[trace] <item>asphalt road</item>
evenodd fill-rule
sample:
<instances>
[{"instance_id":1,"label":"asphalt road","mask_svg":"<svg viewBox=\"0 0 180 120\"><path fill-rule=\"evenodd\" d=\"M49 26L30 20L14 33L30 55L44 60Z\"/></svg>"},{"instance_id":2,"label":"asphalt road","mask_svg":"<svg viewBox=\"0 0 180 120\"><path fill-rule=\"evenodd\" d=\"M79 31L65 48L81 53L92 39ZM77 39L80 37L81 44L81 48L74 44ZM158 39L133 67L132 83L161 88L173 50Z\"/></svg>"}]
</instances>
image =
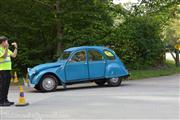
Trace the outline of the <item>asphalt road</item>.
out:
<instances>
[{"instance_id":1,"label":"asphalt road","mask_svg":"<svg viewBox=\"0 0 180 120\"><path fill-rule=\"evenodd\" d=\"M94 83L88 84L81 84L70 86L69 85L67 90L63 90L60 86L56 92L48 93L40 93L34 90L35 89L26 88L25 93L26 100L31 104L25 107L17 107L13 106L0 108L0 120L77 120L81 119L85 120L88 119L92 120L97 119L108 119L106 120L115 119L119 120L124 119L134 119L138 120L147 119L165 120L163 119L176 120L180 120L180 110L179 97L180 93L179 89L180 85L180 74L177 75L169 76L148 79L125 81L123 81L122 86L118 87L97 87ZM13 86L10 89L9 99L12 100L17 101L19 95L17 87Z\"/></svg>"}]
</instances>

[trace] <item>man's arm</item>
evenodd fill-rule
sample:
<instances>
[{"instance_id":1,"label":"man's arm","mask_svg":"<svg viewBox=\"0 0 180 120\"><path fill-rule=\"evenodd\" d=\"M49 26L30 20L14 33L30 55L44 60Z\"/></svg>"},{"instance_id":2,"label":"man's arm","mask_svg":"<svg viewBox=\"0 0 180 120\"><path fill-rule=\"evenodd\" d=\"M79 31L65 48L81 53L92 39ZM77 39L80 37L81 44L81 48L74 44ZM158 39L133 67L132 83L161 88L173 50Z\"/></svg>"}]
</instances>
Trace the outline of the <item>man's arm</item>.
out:
<instances>
[{"instance_id":1,"label":"man's arm","mask_svg":"<svg viewBox=\"0 0 180 120\"><path fill-rule=\"evenodd\" d=\"M11 53L11 57L15 58L17 55L17 44L15 42L11 44L15 47L15 48L12 54Z\"/></svg>"}]
</instances>

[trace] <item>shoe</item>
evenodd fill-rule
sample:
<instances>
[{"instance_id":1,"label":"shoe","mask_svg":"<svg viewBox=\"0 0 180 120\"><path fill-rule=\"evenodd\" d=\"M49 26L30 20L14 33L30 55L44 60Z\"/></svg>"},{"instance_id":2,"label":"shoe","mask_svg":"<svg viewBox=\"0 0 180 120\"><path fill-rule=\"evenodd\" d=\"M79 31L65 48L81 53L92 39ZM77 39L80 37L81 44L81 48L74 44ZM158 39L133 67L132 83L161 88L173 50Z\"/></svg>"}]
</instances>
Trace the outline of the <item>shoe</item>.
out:
<instances>
[{"instance_id":1,"label":"shoe","mask_svg":"<svg viewBox=\"0 0 180 120\"><path fill-rule=\"evenodd\" d=\"M9 105L14 105L14 102L7 102L11 104Z\"/></svg>"},{"instance_id":2,"label":"shoe","mask_svg":"<svg viewBox=\"0 0 180 120\"><path fill-rule=\"evenodd\" d=\"M11 102L7 100L4 102L9 103L11 104L9 105L14 105L14 102Z\"/></svg>"},{"instance_id":3,"label":"shoe","mask_svg":"<svg viewBox=\"0 0 180 120\"><path fill-rule=\"evenodd\" d=\"M5 103L0 103L0 106L8 106L12 105L8 102L3 102Z\"/></svg>"}]
</instances>

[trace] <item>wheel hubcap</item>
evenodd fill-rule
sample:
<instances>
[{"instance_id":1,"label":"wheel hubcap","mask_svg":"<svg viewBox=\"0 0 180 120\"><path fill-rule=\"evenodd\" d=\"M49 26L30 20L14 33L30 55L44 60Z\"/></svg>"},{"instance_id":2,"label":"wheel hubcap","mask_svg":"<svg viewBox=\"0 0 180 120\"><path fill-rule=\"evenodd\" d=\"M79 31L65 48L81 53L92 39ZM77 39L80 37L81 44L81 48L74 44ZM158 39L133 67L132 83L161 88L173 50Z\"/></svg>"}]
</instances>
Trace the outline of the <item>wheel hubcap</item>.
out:
<instances>
[{"instance_id":1,"label":"wheel hubcap","mask_svg":"<svg viewBox=\"0 0 180 120\"><path fill-rule=\"evenodd\" d=\"M117 83L119 80L119 78L113 78L110 80L114 83Z\"/></svg>"},{"instance_id":2,"label":"wheel hubcap","mask_svg":"<svg viewBox=\"0 0 180 120\"><path fill-rule=\"evenodd\" d=\"M55 84L55 82L53 78L45 78L43 81L42 85L44 89L48 90L52 90L54 88Z\"/></svg>"}]
</instances>

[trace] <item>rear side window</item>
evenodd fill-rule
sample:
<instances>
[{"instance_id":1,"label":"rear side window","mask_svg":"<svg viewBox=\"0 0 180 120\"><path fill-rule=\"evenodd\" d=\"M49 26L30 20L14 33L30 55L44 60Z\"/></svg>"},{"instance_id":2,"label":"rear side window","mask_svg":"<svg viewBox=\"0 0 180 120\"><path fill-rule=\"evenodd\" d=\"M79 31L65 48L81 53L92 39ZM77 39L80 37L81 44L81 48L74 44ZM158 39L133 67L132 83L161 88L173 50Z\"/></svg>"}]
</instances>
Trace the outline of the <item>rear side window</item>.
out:
<instances>
[{"instance_id":1,"label":"rear side window","mask_svg":"<svg viewBox=\"0 0 180 120\"><path fill-rule=\"evenodd\" d=\"M106 55L107 60L115 60L115 55L111 52L107 50L104 50L104 54Z\"/></svg>"},{"instance_id":2,"label":"rear side window","mask_svg":"<svg viewBox=\"0 0 180 120\"><path fill-rule=\"evenodd\" d=\"M93 50L89 50L88 53L88 57L89 55L88 60L91 61L100 61L104 60L103 56L101 55L102 54L97 51Z\"/></svg>"}]
</instances>

